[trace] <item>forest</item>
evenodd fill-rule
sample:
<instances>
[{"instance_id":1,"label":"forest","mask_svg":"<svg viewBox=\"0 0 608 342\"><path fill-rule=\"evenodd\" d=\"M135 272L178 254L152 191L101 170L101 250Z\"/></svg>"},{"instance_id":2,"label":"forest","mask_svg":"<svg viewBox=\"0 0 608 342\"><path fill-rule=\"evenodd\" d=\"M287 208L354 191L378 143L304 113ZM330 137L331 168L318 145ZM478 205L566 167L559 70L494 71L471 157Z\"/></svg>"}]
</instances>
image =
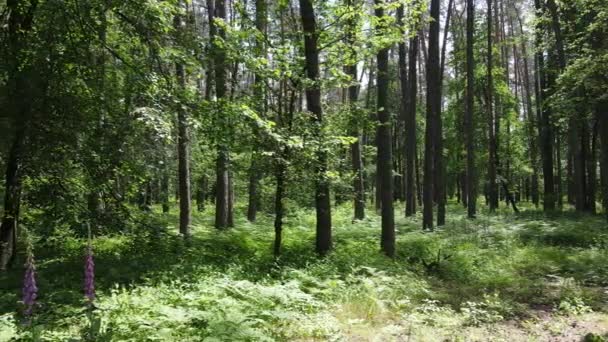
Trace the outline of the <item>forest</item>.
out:
<instances>
[{"instance_id":1,"label":"forest","mask_svg":"<svg viewBox=\"0 0 608 342\"><path fill-rule=\"evenodd\" d=\"M0 0L0 221L0 341L608 341L608 0Z\"/></svg>"}]
</instances>

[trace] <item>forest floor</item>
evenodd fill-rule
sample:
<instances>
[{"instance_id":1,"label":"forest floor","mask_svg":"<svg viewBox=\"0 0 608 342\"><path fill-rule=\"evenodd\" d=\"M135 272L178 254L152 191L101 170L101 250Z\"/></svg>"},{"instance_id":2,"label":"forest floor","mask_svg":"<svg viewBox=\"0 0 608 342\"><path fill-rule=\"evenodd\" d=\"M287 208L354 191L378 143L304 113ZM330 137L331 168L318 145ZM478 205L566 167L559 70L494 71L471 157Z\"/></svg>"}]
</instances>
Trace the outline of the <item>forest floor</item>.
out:
<instances>
[{"instance_id":1,"label":"forest floor","mask_svg":"<svg viewBox=\"0 0 608 342\"><path fill-rule=\"evenodd\" d=\"M87 309L82 294L83 252L87 242L65 229L56 229L51 238L36 242L38 304L31 322L24 324L19 300L23 268L17 268L0 276L0 340L65 341L292 341L603 341L608 338L608 227L602 217L566 212L549 216L526 206L517 215L504 208L492 215L482 212L475 221L466 220L462 207L451 204L446 227L431 233L422 233L420 217L406 218L397 210L397 255L393 261L379 253L379 218L373 212L368 219L352 223L350 206L338 207L333 216L335 250L322 260L314 254L314 211L299 210L288 213L284 234L283 255L276 260L272 255L272 216L261 214L257 223L251 224L238 217L234 230L215 231L212 209L194 215L194 235L187 244L175 234L176 213L155 215L146 226L127 233L102 236L94 240L97 296L94 310Z\"/></svg>"}]
</instances>

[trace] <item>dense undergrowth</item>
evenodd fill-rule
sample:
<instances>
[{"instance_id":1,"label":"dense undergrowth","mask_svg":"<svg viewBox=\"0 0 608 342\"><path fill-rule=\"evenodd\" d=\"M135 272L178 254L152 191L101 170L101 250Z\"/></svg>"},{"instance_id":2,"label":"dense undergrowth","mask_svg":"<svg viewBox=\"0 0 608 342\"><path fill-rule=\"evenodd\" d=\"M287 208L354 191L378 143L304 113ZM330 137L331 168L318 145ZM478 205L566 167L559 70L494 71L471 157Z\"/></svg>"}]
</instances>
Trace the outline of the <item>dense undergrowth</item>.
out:
<instances>
[{"instance_id":1,"label":"dense undergrowth","mask_svg":"<svg viewBox=\"0 0 608 342\"><path fill-rule=\"evenodd\" d=\"M549 217L527 207L518 215L505 210L493 215L481 214L475 222L453 213L444 229L431 233L422 233L419 218L397 220L397 257L392 261L379 253L379 218L374 215L363 221L352 223L350 207L337 208L334 217L334 251L322 260L314 254L314 212L304 210L292 213L287 217L283 255L276 260L272 255L272 217L261 217L255 225L241 220L229 232L212 229L212 212L196 214L194 236L186 243L175 234L175 216L158 214L148 227L128 234L98 238L94 240L97 298L94 310L87 310L82 293L82 261L86 241L60 229L45 241L35 241L39 292L38 304L31 322L24 321L19 303L22 269L15 269L0 277L0 339L56 341L79 340L110 341L200 341L349 340L351 335L416 336L450 336L456 340L461 328L487 325L508 320L525 320L535 310L545 310L566 316L605 311L608 281L608 227L601 217L564 213ZM465 212L454 205L448 213Z\"/></svg>"}]
</instances>

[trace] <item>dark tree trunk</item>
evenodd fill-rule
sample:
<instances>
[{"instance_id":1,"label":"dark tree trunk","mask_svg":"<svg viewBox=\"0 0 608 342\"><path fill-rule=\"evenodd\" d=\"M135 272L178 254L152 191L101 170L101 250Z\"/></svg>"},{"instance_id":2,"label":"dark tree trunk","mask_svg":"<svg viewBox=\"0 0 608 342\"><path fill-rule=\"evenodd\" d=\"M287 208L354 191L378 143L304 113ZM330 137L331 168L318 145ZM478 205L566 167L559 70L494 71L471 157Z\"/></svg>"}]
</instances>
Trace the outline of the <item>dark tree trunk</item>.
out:
<instances>
[{"instance_id":1,"label":"dark tree trunk","mask_svg":"<svg viewBox=\"0 0 608 342\"><path fill-rule=\"evenodd\" d=\"M587 168L588 175L587 180L587 210L591 213L596 213L596 194L597 172L597 143L598 131L599 127L598 125L597 118L594 117L591 129L591 137L589 154L587 160L588 163Z\"/></svg>"},{"instance_id":2,"label":"dark tree trunk","mask_svg":"<svg viewBox=\"0 0 608 342\"><path fill-rule=\"evenodd\" d=\"M408 98L409 94L408 68L407 63L407 50L403 31L401 31L401 39L398 44L398 60L400 87L400 118L403 123L404 137L404 145L402 155L404 166L402 169L403 174L402 178L403 194L403 199L405 202L405 216L411 216L408 212L408 206L411 199L408 192L408 187L412 179L408 177L409 167L409 159L412 157L408 150L408 136L410 123L408 119L408 106L412 99ZM398 25L402 26L404 23L404 6L401 4L397 10L397 17ZM400 154L397 150L397 156Z\"/></svg>"},{"instance_id":3,"label":"dark tree trunk","mask_svg":"<svg viewBox=\"0 0 608 342\"><path fill-rule=\"evenodd\" d=\"M393 171L392 154L391 119L388 110L388 87L389 83L388 66L388 56L389 48L385 47L380 50L377 55L377 103L378 131L377 135L378 139L378 151L377 172L381 181L381 215L382 219L381 242L381 247L384 253L390 257L393 257L395 252L395 234L394 219L393 196ZM376 17L380 19L384 19L384 2L381 0L375 0L376 7L375 12ZM379 35L383 34L384 27L378 26L376 34Z\"/></svg>"},{"instance_id":4,"label":"dark tree trunk","mask_svg":"<svg viewBox=\"0 0 608 342\"><path fill-rule=\"evenodd\" d=\"M207 195L208 180L206 174L203 174L199 179L197 188L197 192L196 196L197 200L197 208L199 212L201 212L205 210L205 203Z\"/></svg>"},{"instance_id":5,"label":"dark tree trunk","mask_svg":"<svg viewBox=\"0 0 608 342\"><path fill-rule=\"evenodd\" d=\"M317 44L318 38L314 8L311 0L300 0L300 8L302 23L304 34L304 43L306 67L307 78L315 83L306 89L307 110L313 114L313 122L320 127L316 132L318 140L322 138L321 127L323 124L323 114L321 104L321 91L319 83L319 53ZM319 149L315 152L316 156L316 178L315 182L316 222L316 251L321 255L325 255L331 248L332 243L331 224L331 210L329 184L326 179L327 161L327 155L325 151Z\"/></svg>"},{"instance_id":6,"label":"dark tree trunk","mask_svg":"<svg viewBox=\"0 0 608 342\"><path fill-rule=\"evenodd\" d=\"M439 107L437 115L437 128L435 162L436 175L434 188L437 200L437 226L441 226L445 225L446 207L446 168L444 164L444 148L443 131L442 108L443 79L445 64L445 57L452 7L454 0L449 0L447 10L447 14L444 29L443 43L441 49L440 65L438 85L438 92L437 99ZM438 46L439 34L439 27L437 27L436 37Z\"/></svg>"},{"instance_id":7,"label":"dark tree trunk","mask_svg":"<svg viewBox=\"0 0 608 342\"><path fill-rule=\"evenodd\" d=\"M604 102L597 105L596 114L598 122L598 126L600 142L600 156L601 178L602 191L601 192L604 211L607 221L608 219L608 103Z\"/></svg>"},{"instance_id":8,"label":"dark tree trunk","mask_svg":"<svg viewBox=\"0 0 608 342\"><path fill-rule=\"evenodd\" d=\"M493 72L493 59L492 12L492 0L487 0L487 81L488 85L486 90L487 92L487 110L488 126L489 148L488 153L489 157L488 162L488 182L487 189L489 200L489 211L494 212L498 207L498 188L496 180L497 178L497 141L496 136L498 132L494 131L496 126L495 121L496 119L493 106L493 96L494 88L492 70Z\"/></svg>"},{"instance_id":9,"label":"dark tree trunk","mask_svg":"<svg viewBox=\"0 0 608 342\"><path fill-rule=\"evenodd\" d=\"M27 76L29 66L21 60L26 37L31 29L32 21L38 4L36 0L25 1L11 0L6 2L6 6L9 11L8 24L9 67L7 84L9 93L7 110L10 118L15 121L15 133L8 157L5 176L4 210L0 227L0 271L4 271L12 265L16 253L17 243L17 229L19 221L23 172L23 163L27 133L31 118L32 111L29 99L31 94L27 93L32 81Z\"/></svg>"},{"instance_id":10,"label":"dark tree trunk","mask_svg":"<svg viewBox=\"0 0 608 342\"><path fill-rule=\"evenodd\" d=\"M185 237L190 236L191 212L191 197L190 174L190 137L188 121L188 115L183 104L178 107L178 171L179 193L180 217L180 221L179 232ZM184 93L186 86L186 78L184 65L178 62L176 65L176 75L180 93ZM178 40L181 40L184 26L181 16L175 15L175 24ZM183 94L179 96L183 98Z\"/></svg>"},{"instance_id":11,"label":"dark tree trunk","mask_svg":"<svg viewBox=\"0 0 608 342\"><path fill-rule=\"evenodd\" d=\"M161 185L161 195L162 209L163 213L168 213L170 209L169 202L169 181L170 183L169 175L169 171L166 166L166 163L162 172Z\"/></svg>"},{"instance_id":12,"label":"dark tree trunk","mask_svg":"<svg viewBox=\"0 0 608 342\"><path fill-rule=\"evenodd\" d=\"M281 252L282 236L282 231L284 211L283 205L284 189L285 166L283 161L279 160L276 166L276 182L275 205L275 219L274 223L275 237L273 247L273 251L275 256L279 256Z\"/></svg>"},{"instance_id":13,"label":"dark tree trunk","mask_svg":"<svg viewBox=\"0 0 608 342\"><path fill-rule=\"evenodd\" d=\"M21 192L22 180L22 171L23 173L22 163L25 135L25 127L23 126L17 129L9 155L5 177L5 187L4 210L2 220L0 227L0 270L5 270L12 265L16 252L16 237L20 211Z\"/></svg>"},{"instance_id":14,"label":"dark tree trunk","mask_svg":"<svg viewBox=\"0 0 608 342\"><path fill-rule=\"evenodd\" d=\"M466 80L467 78L466 93L465 124L467 160L466 166L467 208L467 213L469 218L476 218L476 212L477 192L475 168L475 142L474 108L474 60L473 55L474 33L474 0L467 0L466 58Z\"/></svg>"},{"instance_id":15,"label":"dark tree trunk","mask_svg":"<svg viewBox=\"0 0 608 342\"><path fill-rule=\"evenodd\" d=\"M528 64L528 56L526 42L522 41L520 46L522 54L523 64L523 76L525 95L528 131L530 146L529 145L532 171L530 190L532 201L537 208L539 204L539 198L538 167L538 144L537 140L538 132L538 124L533 109L531 93L530 78L530 74ZM524 35L523 26L519 11L517 11L517 17L521 35Z\"/></svg>"},{"instance_id":16,"label":"dark tree trunk","mask_svg":"<svg viewBox=\"0 0 608 342\"><path fill-rule=\"evenodd\" d=\"M216 202L215 227L219 229L224 229L232 226L231 182L229 168L229 149L225 142L221 142L218 146L218 154L216 162ZM214 54L215 81L216 95L218 102L219 109L223 108L227 92L226 83L226 53L224 49L218 41L218 36L221 40L225 39L225 29L220 26L212 25L214 27L215 35L212 39L216 45ZM214 18L226 20L226 7L225 0L215 0L215 13ZM219 126L226 129L228 125L223 115L219 115L218 122Z\"/></svg>"},{"instance_id":17,"label":"dark tree trunk","mask_svg":"<svg viewBox=\"0 0 608 342\"><path fill-rule=\"evenodd\" d=\"M417 95L417 69L418 51L419 43L417 35L410 39L409 55L408 78L407 111L405 139L406 141L405 155L406 165L406 207L405 212L406 216L411 216L415 214L416 210L416 205L417 173L416 169L417 145L416 133L417 129L416 117Z\"/></svg>"},{"instance_id":18,"label":"dark tree trunk","mask_svg":"<svg viewBox=\"0 0 608 342\"><path fill-rule=\"evenodd\" d=\"M439 137L438 124L441 109L440 76L439 43L439 30L440 0L431 0L430 14L432 19L430 23L429 34L428 58L426 71L427 77L427 90L425 144L424 172L423 207L423 229L433 230L433 208L434 190L436 183L435 179L437 175L437 159L441 159L439 151L436 150Z\"/></svg>"},{"instance_id":19,"label":"dark tree trunk","mask_svg":"<svg viewBox=\"0 0 608 342\"><path fill-rule=\"evenodd\" d=\"M536 46L537 50L535 59L536 61L536 95L537 117L539 118L540 144L544 184L544 192L543 207L544 211L551 211L555 210L555 193L553 169L553 132L551 116L551 112L544 102L547 97L547 88L545 76L545 66L543 53L541 50L543 25L541 20L538 20L536 27ZM541 16L543 12L543 7L540 0L534 0L537 16Z\"/></svg>"},{"instance_id":20,"label":"dark tree trunk","mask_svg":"<svg viewBox=\"0 0 608 342\"><path fill-rule=\"evenodd\" d=\"M258 209L259 197L258 190L261 173L259 167L259 156L255 147L251 157L251 166L249 171L248 204L247 217L250 222L255 221ZM266 96L264 78L256 72L254 82L254 95L256 103L256 109L261 117L265 117L266 107ZM256 10L256 28L262 35L265 39L267 28L267 5L266 0L256 0L255 4ZM263 58L267 58L265 43L262 41L256 41L256 54Z\"/></svg>"},{"instance_id":21,"label":"dark tree trunk","mask_svg":"<svg viewBox=\"0 0 608 342\"><path fill-rule=\"evenodd\" d=\"M365 189L362 153L361 149L362 145L362 135L357 125L356 118L353 122L352 135L358 139L350 145L352 169L354 173L353 186L354 197L353 195L354 219L361 220L365 218ZM348 103L351 117L355 116L357 112L358 89L357 78L357 65L355 61L353 64L345 66L345 73L351 77L351 84L348 88ZM350 48L351 57L353 61L357 60L357 54L355 50L354 44L356 24L356 19L352 19L349 25L346 41ZM352 0L346 0L346 6L352 6Z\"/></svg>"}]
</instances>

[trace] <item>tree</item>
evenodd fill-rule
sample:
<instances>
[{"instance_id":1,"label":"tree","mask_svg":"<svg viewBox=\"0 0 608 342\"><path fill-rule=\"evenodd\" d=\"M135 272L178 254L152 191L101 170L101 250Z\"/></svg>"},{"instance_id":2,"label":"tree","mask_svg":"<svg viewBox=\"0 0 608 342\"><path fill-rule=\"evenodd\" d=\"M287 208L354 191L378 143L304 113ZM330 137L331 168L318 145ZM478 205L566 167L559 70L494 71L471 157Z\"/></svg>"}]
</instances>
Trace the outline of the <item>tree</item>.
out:
<instances>
[{"instance_id":1,"label":"tree","mask_svg":"<svg viewBox=\"0 0 608 342\"><path fill-rule=\"evenodd\" d=\"M178 117L177 121L178 127L178 167L179 189L180 217L179 232L185 237L190 236L191 210L190 147L190 138L188 118L184 104L179 104L177 109ZM175 69L179 93L183 97L186 90L186 77L185 68L183 62L176 62ZM175 15L174 23L178 42L183 39L184 23L179 13Z\"/></svg>"},{"instance_id":2,"label":"tree","mask_svg":"<svg viewBox=\"0 0 608 342\"><path fill-rule=\"evenodd\" d=\"M550 109L545 103L547 96L547 87L545 75L545 68L544 57L542 49L542 35L544 28L541 20L538 20L535 29L536 40L535 42L537 51L535 55L536 69L536 98L537 116L539 119L539 135L544 183L544 192L543 207L544 211L553 211L555 208L555 196L553 166L553 126ZM544 12L541 4L541 0L535 0L536 15L540 19Z\"/></svg>"},{"instance_id":3,"label":"tree","mask_svg":"<svg viewBox=\"0 0 608 342\"><path fill-rule=\"evenodd\" d=\"M414 33L414 36L410 38L408 56L408 79L407 108L405 127L405 144L406 176L405 180L406 186L406 205L405 212L406 216L411 216L415 214L416 210L416 168L417 144L416 133L417 129L416 116L417 92L418 88L417 81L417 68L419 41L418 35Z\"/></svg>"},{"instance_id":4,"label":"tree","mask_svg":"<svg viewBox=\"0 0 608 342\"><path fill-rule=\"evenodd\" d=\"M9 151L5 177L4 208L0 230L0 271L5 270L11 265L16 254L17 242L17 228L19 221L24 168L23 161L25 155L26 141L32 116L31 102L27 100L34 92L36 86L32 66L28 63L21 62L26 49L28 36L30 32L38 4L37 0L22 1L18 0L11 0L6 2L9 13L8 24L9 71L7 84L9 88L8 105L9 116L13 121L15 131L11 147Z\"/></svg>"},{"instance_id":5,"label":"tree","mask_svg":"<svg viewBox=\"0 0 608 342\"><path fill-rule=\"evenodd\" d=\"M487 106L488 128L489 145L488 172L488 183L489 205L490 211L495 211L498 206L498 189L496 180L497 178L497 157L498 149L496 136L499 132L495 131L496 126L495 122L496 118L493 106L493 95L494 91L493 74L493 50L492 43L493 39L492 30L492 0L487 0L487 90Z\"/></svg>"},{"instance_id":6,"label":"tree","mask_svg":"<svg viewBox=\"0 0 608 342\"><path fill-rule=\"evenodd\" d=\"M393 172L391 124L391 118L388 109L388 54L389 46L381 48L377 54L377 115L378 119L377 136L378 149L377 166L377 173L380 179L381 192L380 193L382 225L381 244L381 248L386 255L393 257L395 252L395 235L394 218L393 195ZM383 0L375 0L375 14L381 24L378 25L376 34L381 35L384 29L383 20L385 20L384 8L385 4Z\"/></svg>"},{"instance_id":7,"label":"tree","mask_svg":"<svg viewBox=\"0 0 608 342\"><path fill-rule=\"evenodd\" d=\"M226 142L221 141L218 145L218 152L216 164L216 204L215 227L219 229L224 229L233 226L232 217L231 179L229 168L229 150ZM227 91L226 86L226 52L222 42L226 37L225 28L221 25L216 25L215 20L226 20L226 7L225 0L215 0L215 13L213 26L217 34L213 37L215 50L214 66L215 70L215 79L216 95L218 103L219 116L217 121L220 127L225 128L229 125L228 118L222 113L222 108L225 108ZM226 139L221 136L220 140Z\"/></svg>"},{"instance_id":8,"label":"tree","mask_svg":"<svg viewBox=\"0 0 608 342\"><path fill-rule=\"evenodd\" d=\"M307 109L312 115L313 124L317 126L316 135L316 139L321 139L322 135L321 131L323 123L323 111L321 105L321 94L319 80L319 63L318 36L315 13L312 2L312 0L300 0L300 11L304 35L305 64L307 77L312 84L308 85L306 89L306 99ZM331 248L332 243L331 224L331 211L329 186L326 174L327 168L327 153L322 146L318 146L315 153L316 161L315 193L316 213L316 250L321 255L325 255Z\"/></svg>"},{"instance_id":9,"label":"tree","mask_svg":"<svg viewBox=\"0 0 608 342\"><path fill-rule=\"evenodd\" d=\"M475 218L476 214L477 188L475 169L475 149L474 112L474 58L473 54L474 36L474 0L467 0L466 43L466 92L465 125L467 158L466 165L467 207L468 218Z\"/></svg>"},{"instance_id":10,"label":"tree","mask_svg":"<svg viewBox=\"0 0 608 342\"><path fill-rule=\"evenodd\" d=\"M259 195L258 190L260 174L258 157L255 148L250 159L252 159L249 174L249 185L248 190L249 194L247 216L248 220L252 222L255 221L258 209ZM255 26L261 35L256 41L256 54L263 58L267 57L265 40L267 27L267 5L266 0L256 0L255 4L256 8ZM256 103L256 109L261 117L265 117L266 105L266 96L264 78L259 72L254 75L254 96Z\"/></svg>"},{"instance_id":11,"label":"tree","mask_svg":"<svg viewBox=\"0 0 608 342\"><path fill-rule=\"evenodd\" d=\"M437 205L437 226L441 226L445 225L446 207L446 166L444 160L444 146L442 108L443 80L445 65L445 54L447 46L447 39L449 31L451 14L454 0L449 0L447 8L447 13L444 28L443 42L441 48L439 79L439 94L437 98L439 102L439 113L437 117L437 140L435 164L436 171L435 186Z\"/></svg>"},{"instance_id":12,"label":"tree","mask_svg":"<svg viewBox=\"0 0 608 342\"><path fill-rule=\"evenodd\" d=\"M352 169L354 173L353 184L354 195L353 197L354 219L361 220L365 218L365 190L362 154L362 136L360 128L356 127L351 131L356 138L356 141L350 144ZM344 68L346 74L350 76L351 80L351 84L348 88L348 102L350 114L353 119L354 124L358 125L358 120L355 119L358 113L357 101L358 99L359 86L357 83L357 52L354 43L357 26L357 17L353 16L347 24L346 41L350 49L350 59L348 64ZM353 0L344 0L350 12L359 10L353 6Z\"/></svg>"},{"instance_id":13,"label":"tree","mask_svg":"<svg viewBox=\"0 0 608 342\"><path fill-rule=\"evenodd\" d=\"M424 166L423 213L423 229L433 230L433 212L434 188L436 184L437 167L442 162L436 162L436 158L441 160L441 151L435 151L442 133L438 131L438 121L440 120L441 102L440 66L439 35L440 27L439 23L440 7L440 0L431 0L430 12L431 20L429 30L429 38L427 68L427 88L425 150Z\"/></svg>"}]
</instances>

